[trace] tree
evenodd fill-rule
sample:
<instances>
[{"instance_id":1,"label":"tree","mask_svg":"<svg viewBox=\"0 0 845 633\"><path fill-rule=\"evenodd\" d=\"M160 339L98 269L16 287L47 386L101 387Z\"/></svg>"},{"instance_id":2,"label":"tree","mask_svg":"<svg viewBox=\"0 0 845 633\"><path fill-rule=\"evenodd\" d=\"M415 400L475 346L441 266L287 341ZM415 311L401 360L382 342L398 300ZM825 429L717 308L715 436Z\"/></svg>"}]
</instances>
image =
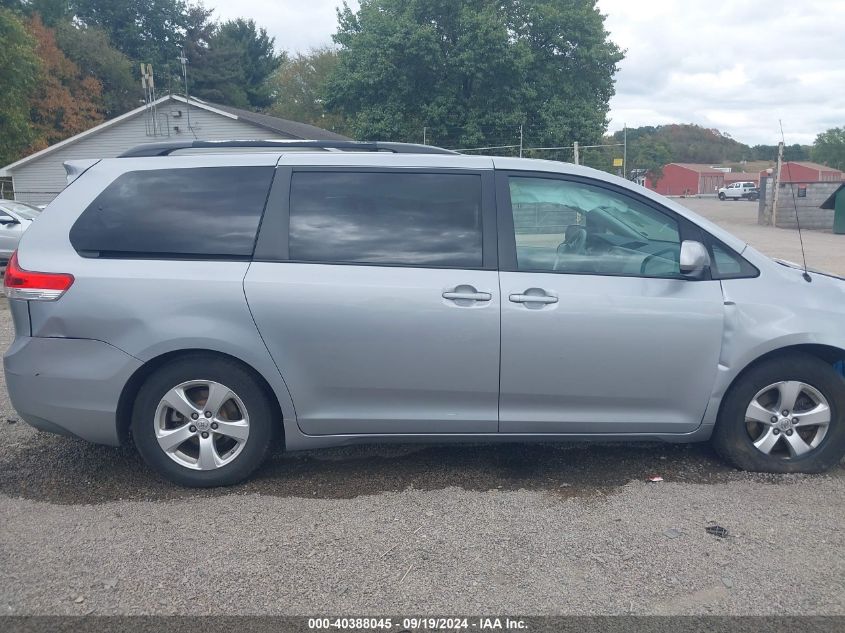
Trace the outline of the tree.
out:
<instances>
[{"instance_id":1,"label":"tree","mask_svg":"<svg viewBox=\"0 0 845 633\"><path fill-rule=\"evenodd\" d=\"M38 14L45 25L49 26L53 26L60 21L69 17L71 13L70 4L69 0L0 0L0 6L4 6L14 10L30 18L34 14Z\"/></svg>"},{"instance_id":2,"label":"tree","mask_svg":"<svg viewBox=\"0 0 845 633\"><path fill-rule=\"evenodd\" d=\"M332 112L347 115L357 137L419 141L426 126L435 142L464 147L518 138L519 125L523 125L525 144L566 144L575 139L585 144L600 139L607 122L608 102L613 93L613 77L623 53L610 41L594 0L505 0L495 3L484 0L363 0L357 12L345 5L338 12L339 27L334 39L339 46L339 62L329 78L326 107Z\"/></svg>"},{"instance_id":3,"label":"tree","mask_svg":"<svg viewBox=\"0 0 845 633\"><path fill-rule=\"evenodd\" d=\"M314 125L340 133L347 133L347 125L342 116L326 112L325 99L328 79L339 62L337 51L329 46L311 50L307 54L299 53L294 57L284 61L271 79L270 86L274 99L270 112L275 115Z\"/></svg>"},{"instance_id":4,"label":"tree","mask_svg":"<svg viewBox=\"0 0 845 633\"><path fill-rule=\"evenodd\" d=\"M673 162L670 148L664 141L652 136L646 136L629 142L627 169L629 173L635 170L644 170L651 182L655 184L663 177L663 169L666 164Z\"/></svg>"},{"instance_id":5,"label":"tree","mask_svg":"<svg viewBox=\"0 0 845 633\"><path fill-rule=\"evenodd\" d=\"M805 161L810 159L811 146L792 144L784 147L784 153L783 157L785 161ZM777 145L755 145L751 150L752 160L768 160L775 161L779 150Z\"/></svg>"},{"instance_id":6,"label":"tree","mask_svg":"<svg viewBox=\"0 0 845 633\"><path fill-rule=\"evenodd\" d=\"M37 52L35 39L28 34L24 25L11 10L0 8L0 40L3 44L0 48L0 131L0 165L5 165L19 158L25 149L35 138L34 130L30 127L29 120L30 115L29 100L36 87L41 68Z\"/></svg>"},{"instance_id":7,"label":"tree","mask_svg":"<svg viewBox=\"0 0 845 633\"><path fill-rule=\"evenodd\" d=\"M839 128L831 128L817 136L811 151L812 159L816 162L845 171L845 127Z\"/></svg>"},{"instance_id":8,"label":"tree","mask_svg":"<svg viewBox=\"0 0 845 633\"><path fill-rule=\"evenodd\" d=\"M199 77L193 79L199 93L213 91L219 96L210 99L226 104L245 107L265 108L272 103L271 90L268 81L284 59L284 55L277 55L274 50L274 38L268 36L264 28L257 28L253 20L238 19L221 24L209 34L205 66L198 69Z\"/></svg>"},{"instance_id":9,"label":"tree","mask_svg":"<svg viewBox=\"0 0 845 633\"><path fill-rule=\"evenodd\" d=\"M693 124L671 124L660 126L645 126L637 128L628 128L627 133L629 147L635 147L638 142L651 140L661 142L669 152L669 162L707 163L716 164L728 161L737 162L754 158L752 148L735 140L725 133ZM613 134L617 142L621 142L623 135L622 130ZM646 148L651 145L646 142Z\"/></svg>"},{"instance_id":10,"label":"tree","mask_svg":"<svg viewBox=\"0 0 845 633\"><path fill-rule=\"evenodd\" d=\"M101 84L97 79L82 74L77 66L65 56L56 44L54 33L42 23L38 15L34 14L28 25L28 30L36 41L36 50L42 65L42 72L37 88L30 96L30 118L35 137L29 149L35 151L88 129L103 120L99 104L101 100Z\"/></svg>"},{"instance_id":11,"label":"tree","mask_svg":"<svg viewBox=\"0 0 845 633\"><path fill-rule=\"evenodd\" d=\"M98 27L88 26L78 26L66 21L58 23L55 30L57 43L66 56L77 65L83 76L92 77L102 84L102 105L105 116L111 118L138 106L141 98L140 84L133 75L133 66L129 58L111 45L106 31Z\"/></svg>"},{"instance_id":12,"label":"tree","mask_svg":"<svg viewBox=\"0 0 845 633\"><path fill-rule=\"evenodd\" d=\"M133 62L152 63L156 74L162 78L178 71L178 56L189 24L190 14L185 0L74 0L75 17L81 24L103 28L108 34L110 41ZM207 18L212 12L204 10Z\"/></svg>"}]
</instances>

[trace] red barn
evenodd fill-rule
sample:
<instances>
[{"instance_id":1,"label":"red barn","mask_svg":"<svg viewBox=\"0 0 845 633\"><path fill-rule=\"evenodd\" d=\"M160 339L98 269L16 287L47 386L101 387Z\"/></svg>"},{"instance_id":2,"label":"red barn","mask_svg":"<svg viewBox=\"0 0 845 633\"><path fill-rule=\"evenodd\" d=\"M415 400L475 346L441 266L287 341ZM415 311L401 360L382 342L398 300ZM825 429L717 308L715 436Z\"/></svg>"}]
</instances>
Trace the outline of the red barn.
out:
<instances>
[{"instance_id":1,"label":"red barn","mask_svg":"<svg viewBox=\"0 0 845 633\"><path fill-rule=\"evenodd\" d=\"M646 187L664 195L682 195L715 194L718 189L724 187L726 172L707 165L683 163L670 163L663 167L663 176L655 183L649 178L646 182Z\"/></svg>"},{"instance_id":2,"label":"red barn","mask_svg":"<svg viewBox=\"0 0 845 633\"><path fill-rule=\"evenodd\" d=\"M839 182L843 180L845 175L842 171L816 163L800 161L793 162L784 162L781 169L781 182L803 183L806 182ZM772 176L766 171L762 171L759 176Z\"/></svg>"},{"instance_id":3,"label":"red barn","mask_svg":"<svg viewBox=\"0 0 845 633\"><path fill-rule=\"evenodd\" d=\"M759 187L760 177L759 173L737 172L731 172L729 173L725 173L724 178L725 187L726 186L735 182L752 182Z\"/></svg>"}]
</instances>

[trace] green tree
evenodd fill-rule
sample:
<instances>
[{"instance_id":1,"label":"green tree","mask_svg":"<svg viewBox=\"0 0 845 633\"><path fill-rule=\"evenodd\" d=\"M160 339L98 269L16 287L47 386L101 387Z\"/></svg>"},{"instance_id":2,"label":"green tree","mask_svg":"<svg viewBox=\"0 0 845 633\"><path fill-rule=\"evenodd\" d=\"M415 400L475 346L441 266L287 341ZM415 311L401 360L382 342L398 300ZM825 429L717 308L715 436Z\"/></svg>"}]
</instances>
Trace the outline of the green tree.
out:
<instances>
[{"instance_id":1,"label":"green tree","mask_svg":"<svg viewBox=\"0 0 845 633\"><path fill-rule=\"evenodd\" d=\"M41 71L41 64L37 55L36 40L28 34L23 23L10 9L0 8L0 41L4 42L0 48L0 131L0 165L5 165L21 157L23 152L34 140L35 132L30 125L30 114L29 101L36 88Z\"/></svg>"},{"instance_id":2,"label":"green tree","mask_svg":"<svg viewBox=\"0 0 845 633\"><path fill-rule=\"evenodd\" d=\"M845 126L837 128L831 128L817 136L811 151L812 159L816 162L824 164L841 170L845 170Z\"/></svg>"},{"instance_id":3,"label":"green tree","mask_svg":"<svg viewBox=\"0 0 845 633\"><path fill-rule=\"evenodd\" d=\"M629 173L636 170L644 170L648 177L653 183L657 183L663 176L663 169L666 164L673 162L670 148L666 142L653 136L645 136L633 141L629 140L627 169Z\"/></svg>"},{"instance_id":4,"label":"green tree","mask_svg":"<svg viewBox=\"0 0 845 633\"><path fill-rule=\"evenodd\" d=\"M111 42L132 61L152 63L156 74L161 78L178 72L178 59L187 29L190 25L188 5L184 0L72 0L76 20L85 25L99 27L106 31ZM207 18L211 12L205 11Z\"/></svg>"},{"instance_id":5,"label":"green tree","mask_svg":"<svg viewBox=\"0 0 845 633\"><path fill-rule=\"evenodd\" d=\"M63 19L67 18L71 15L70 0L0 0L0 7L7 7L27 16L31 16L37 13L44 24L48 26L53 26Z\"/></svg>"},{"instance_id":6,"label":"green tree","mask_svg":"<svg viewBox=\"0 0 845 633\"><path fill-rule=\"evenodd\" d=\"M796 144L785 146L783 156L785 161L805 161L810 160L811 146ZM751 148L751 158L754 160L776 160L778 149L778 145L757 145Z\"/></svg>"},{"instance_id":7,"label":"green tree","mask_svg":"<svg viewBox=\"0 0 845 633\"><path fill-rule=\"evenodd\" d=\"M725 133L693 124L671 124L660 126L645 126L638 128L629 128L627 132L629 148L641 140L648 139L662 142L668 150L670 155L669 162L709 163L714 164L754 159L755 150L735 140ZM618 131L613 135L617 142L622 142L623 131Z\"/></svg>"},{"instance_id":8,"label":"green tree","mask_svg":"<svg viewBox=\"0 0 845 633\"><path fill-rule=\"evenodd\" d=\"M574 139L585 143L598 141L607 124L608 101L613 93L613 76L622 57L620 49L610 42L595 0L504 0L494 3L484 0L363 0L355 12L346 3L338 13L339 27L334 39L340 46L339 61L329 80L327 109L347 116L357 137L419 141L425 126L434 142L465 147L517 139L519 126L523 125L525 144L567 144Z\"/></svg>"},{"instance_id":9,"label":"green tree","mask_svg":"<svg viewBox=\"0 0 845 633\"><path fill-rule=\"evenodd\" d=\"M103 110L107 118L111 118L138 106L141 98L140 84L133 75L133 66L128 57L113 47L104 29L91 26L78 26L66 21L57 24L55 28L57 43L67 57L77 65L83 75L95 78L102 84L102 94Z\"/></svg>"},{"instance_id":10,"label":"green tree","mask_svg":"<svg viewBox=\"0 0 845 633\"><path fill-rule=\"evenodd\" d=\"M325 108L325 98L328 80L339 61L337 51L330 46L310 50L307 54L299 53L283 62L270 81L274 101L269 111L274 115L314 125L340 133L348 132L346 123L342 116L327 112Z\"/></svg>"},{"instance_id":11,"label":"green tree","mask_svg":"<svg viewBox=\"0 0 845 633\"><path fill-rule=\"evenodd\" d=\"M241 71L242 80L238 87L243 95L236 98L241 102L232 105L246 105L258 108L266 108L272 103L271 90L269 83L270 78L284 60L285 56L276 54L274 48L274 38L268 36L265 28L257 28L253 20L238 19L222 23L213 33L209 41L210 52L221 51L223 58L231 58L233 66Z\"/></svg>"}]
</instances>

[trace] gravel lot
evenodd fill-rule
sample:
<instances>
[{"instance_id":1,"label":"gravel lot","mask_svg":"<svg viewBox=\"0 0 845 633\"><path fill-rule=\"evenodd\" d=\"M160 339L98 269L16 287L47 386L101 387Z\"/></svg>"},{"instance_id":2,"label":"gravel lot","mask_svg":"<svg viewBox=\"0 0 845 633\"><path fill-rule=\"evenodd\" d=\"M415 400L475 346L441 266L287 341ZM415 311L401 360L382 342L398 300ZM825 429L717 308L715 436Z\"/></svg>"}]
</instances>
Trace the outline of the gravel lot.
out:
<instances>
[{"instance_id":1,"label":"gravel lot","mask_svg":"<svg viewBox=\"0 0 845 633\"><path fill-rule=\"evenodd\" d=\"M36 432L18 420L3 388L0 403L0 614L455 614L845 614L845 468L820 476L767 476L737 472L723 465L707 446L548 444L539 445L363 447L276 456L250 483L221 491L195 491L177 488L158 480L130 449L112 449ZM712 217L767 252L790 257L795 232L757 227L752 220L755 204L690 199L687 205ZM845 274L841 236L812 232L810 263ZM8 307L0 304L0 345L7 346L12 337ZM723 539L704 531L713 524L726 527L729 535ZM664 476L664 483L646 483L655 473Z\"/></svg>"}]
</instances>

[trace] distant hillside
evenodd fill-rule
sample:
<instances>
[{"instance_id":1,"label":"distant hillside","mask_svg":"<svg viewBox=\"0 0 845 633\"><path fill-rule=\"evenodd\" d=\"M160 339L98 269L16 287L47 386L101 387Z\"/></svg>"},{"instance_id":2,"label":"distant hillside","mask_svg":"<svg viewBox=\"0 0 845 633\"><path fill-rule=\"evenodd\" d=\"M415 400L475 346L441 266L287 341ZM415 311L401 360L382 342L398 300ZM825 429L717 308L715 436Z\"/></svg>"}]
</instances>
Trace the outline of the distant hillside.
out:
<instances>
[{"instance_id":1,"label":"distant hillside","mask_svg":"<svg viewBox=\"0 0 845 633\"><path fill-rule=\"evenodd\" d=\"M743 161L770 161L776 159L777 145L763 145L749 146L734 139L727 133L693 124L672 124L660 126L647 126L628 129L627 134L630 155L632 149L636 152L638 147L649 148L653 154L655 149L670 162L679 162L719 164L739 163ZM809 160L810 147L796 144L785 148L785 160ZM619 131L612 134L613 142L622 142L623 132Z\"/></svg>"}]
</instances>

